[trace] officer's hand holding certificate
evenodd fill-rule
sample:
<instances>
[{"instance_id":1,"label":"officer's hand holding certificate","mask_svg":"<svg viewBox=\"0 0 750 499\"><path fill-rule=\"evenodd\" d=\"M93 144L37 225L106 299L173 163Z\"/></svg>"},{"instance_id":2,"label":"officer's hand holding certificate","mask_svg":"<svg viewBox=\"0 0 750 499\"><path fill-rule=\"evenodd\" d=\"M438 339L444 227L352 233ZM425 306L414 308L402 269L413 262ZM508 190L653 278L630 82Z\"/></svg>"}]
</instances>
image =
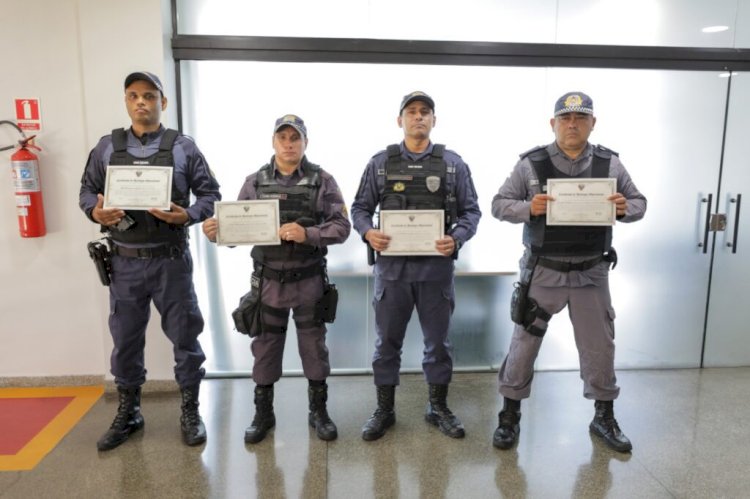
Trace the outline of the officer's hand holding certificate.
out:
<instances>
[{"instance_id":1,"label":"officer's hand holding certificate","mask_svg":"<svg viewBox=\"0 0 750 499\"><path fill-rule=\"evenodd\" d=\"M547 179L547 194L555 200L547 200L547 211L546 215L547 225L572 225L605 226L614 224L616 215L616 205L608 198L616 193L616 178L572 178L568 179Z\"/></svg>"},{"instance_id":2,"label":"officer's hand holding certificate","mask_svg":"<svg viewBox=\"0 0 750 499\"><path fill-rule=\"evenodd\" d=\"M278 198L271 200L252 200L215 203L215 216L218 222L217 227L216 241L218 245L277 245L281 244L278 233L280 223Z\"/></svg>"}]
</instances>

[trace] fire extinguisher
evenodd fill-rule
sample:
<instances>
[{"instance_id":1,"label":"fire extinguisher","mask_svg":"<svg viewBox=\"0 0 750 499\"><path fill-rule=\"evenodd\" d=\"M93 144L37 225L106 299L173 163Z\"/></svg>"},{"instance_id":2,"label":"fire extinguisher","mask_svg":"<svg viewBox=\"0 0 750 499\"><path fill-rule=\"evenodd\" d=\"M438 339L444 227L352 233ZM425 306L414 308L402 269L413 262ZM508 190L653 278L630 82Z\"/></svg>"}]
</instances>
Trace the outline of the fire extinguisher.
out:
<instances>
[{"instance_id":1,"label":"fire extinguisher","mask_svg":"<svg viewBox=\"0 0 750 499\"><path fill-rule=\"evenodd\" d=\"M19 141L20 148L11 156L12 173L15 189L16 205L20 235L25 238L40 237L46 235L46 230L38 158L30 149L42 150L31 143L33 136Z\"/></svg>"}]
</instances>

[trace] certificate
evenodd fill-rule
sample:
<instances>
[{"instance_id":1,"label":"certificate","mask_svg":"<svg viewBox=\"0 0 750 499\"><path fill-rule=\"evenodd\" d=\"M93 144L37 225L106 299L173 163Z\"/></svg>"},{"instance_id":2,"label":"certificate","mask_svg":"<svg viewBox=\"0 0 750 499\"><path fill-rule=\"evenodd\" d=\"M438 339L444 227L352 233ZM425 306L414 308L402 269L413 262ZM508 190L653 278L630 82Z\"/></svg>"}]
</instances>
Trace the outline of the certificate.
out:
<instances>
[{"instance_id":1,"label":"certificate","mask_svg":"<svg viewBox=\"0 0 750 499\"><path fill-rule=\"evenodd\" d=\"M615 224L616 210L616 204L606 198L616 193L616 178L571 178L569 179L547 179L547 194L555 198L554 202L548 200L546 217L548 225L563 225L606 226Z\"/></svg>"},{"instance_id":2,"label":"certificate","mask_svg":"<svg viewBox=\"0 0 750 499\"><path fill-rule=\"evenodd\" d=\"M278 234L280 225L279 204L278 198L270 200L252 200L228 202L215 202L215 214L218 223L216 241L218 245L277 245L281 244Z\"/></svg>"},{"instance_id":3,"label":"certificate","mask_svg":"<svg viewBox=\"0 0 750 499\"><path fill-rule=\"evenodd\" d=\"M419 255L441 255L435 248L436 240L444 238L444 223L445 215L443 210L380 210L380 230L391 238L388 249L381 252L381 255L390 256Z\"/></svg>"},{"instance_id":4,"label":"certificate","mask_svg":"<svg viewBox=\"0 0 750 499\"><path fill-rule=\"evenodd\" d=\"M169 211L170 207L172 184L173 168L172 166L108 165L106 172L103 208L117 208L127 210L146 210L153 208Z\"/></svg>"}]
</instances>

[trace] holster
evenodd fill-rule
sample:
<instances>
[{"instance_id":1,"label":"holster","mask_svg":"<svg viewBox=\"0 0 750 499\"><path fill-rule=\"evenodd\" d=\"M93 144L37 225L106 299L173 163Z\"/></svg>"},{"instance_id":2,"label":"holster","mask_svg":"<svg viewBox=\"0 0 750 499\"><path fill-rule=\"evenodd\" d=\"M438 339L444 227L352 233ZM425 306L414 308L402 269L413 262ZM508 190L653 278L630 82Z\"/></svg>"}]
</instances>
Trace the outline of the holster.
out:
<instances>
[{"instance_id":1,"label":"holster","mask_svg":"<svg viewBox=\"0 0 750 499\"><path fill-rule=\"evenodd\" d=\"M528 307L528 297L529 285L522 282L514 282L514 290L511 296L511 303L510 308L511 318L514 323L521 325L525 325L526 319L526 311Z\"/></svg>"},{"instance_id":2,"label":"holster","mask_svg":"<svg viewBox=\"0 0 750 499\"><path fill-rule=\"evenodd\" d=\"M532 326L537 316L548 321L552 316L540 307L535 299L529 297L528 295L531 282L538 258L537 256L532 255L527 262L526 267L527 272L522 272L522 277L520 281L514 283L515 288L512 294L510 312L512 321L517 324L522 326L529 333L536 336L542 337L546 331L536 326Z\"/></svg>"},{"instance_id":3,"label":"holster","mask_svg":"<svg viewBox=\"0 0 750 499\"><path fill-rule=\"evenodd\" d=\"M87 249L90 257L93 261L98 275L101 282L104 286L109 286L111 282L111 275L112 271L111 258L112 254L110 250L110 243L108 238L104 238L98 240L92 241L87 244Z\"/></svg>"},{"instance_id":4,"label":"holster","mask_svg":"<svg viewBox=\"0 0 750 499\"><path fill-rule=\"evenodd\" d=\"M262 276L254 271L251 275L251 287L250 291L241 297L238 306L232 313L232 317L234 321L236 330L241 333L254 337L260 335L262 331L261 322L261 300Z\"/></svg>"},{"instance_id":5,"label":"holster","mask_svg":"<svg viewBox=\"0 0 750 499\"><path fill-rule=\"evenodd\" d=\"M335 321L338 302L338 292L335 284L329 282L326 267L323 274L323 294L320 300L316 302L315 306L314 319L326 323L332 323Z\"/></svg>"}]
</instances>

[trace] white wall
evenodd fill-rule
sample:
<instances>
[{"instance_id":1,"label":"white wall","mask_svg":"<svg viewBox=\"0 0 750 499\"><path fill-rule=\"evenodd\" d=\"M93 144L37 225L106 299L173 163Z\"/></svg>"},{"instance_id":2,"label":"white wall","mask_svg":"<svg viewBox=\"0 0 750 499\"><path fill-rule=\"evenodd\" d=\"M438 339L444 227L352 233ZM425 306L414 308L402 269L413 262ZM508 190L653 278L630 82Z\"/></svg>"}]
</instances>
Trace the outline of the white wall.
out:
<instances>
[{"instance_id":1,"label":"white wall","mask_svg":"<svg viewBox=\"0 0 750 499\"><path fill-rule=\"evenodd\" d=\"M43 126L36 143L44 150L39 153L47 229L46 237L23 239L19 235L10 170L11 151L0 152L0 164L6 172L0 196L0 379L19 377L108 375L111 344L107 324L108 290L99 283L92 263L86 253L86 243L98 236L97 227L86 219L77 204L80 178L90 149L111 129L130 124L123 101L123 79L129 72L144 69L161 74L174 105L174 80L168 43L170 24L167 0L132 0L124 3L111 0L3 0L0 15L0 42L3 64L0 79L0 120L14 120L14 98L37 97L41 102ZM147 364L149 379L173 379L171 346L160 331L158 314L153 313L147 339ZM12 127L0 126L0 146L8 145L19 136ZM165 117L165 124L174 126L174 106Z\"/></svg>"}]
</instances>

